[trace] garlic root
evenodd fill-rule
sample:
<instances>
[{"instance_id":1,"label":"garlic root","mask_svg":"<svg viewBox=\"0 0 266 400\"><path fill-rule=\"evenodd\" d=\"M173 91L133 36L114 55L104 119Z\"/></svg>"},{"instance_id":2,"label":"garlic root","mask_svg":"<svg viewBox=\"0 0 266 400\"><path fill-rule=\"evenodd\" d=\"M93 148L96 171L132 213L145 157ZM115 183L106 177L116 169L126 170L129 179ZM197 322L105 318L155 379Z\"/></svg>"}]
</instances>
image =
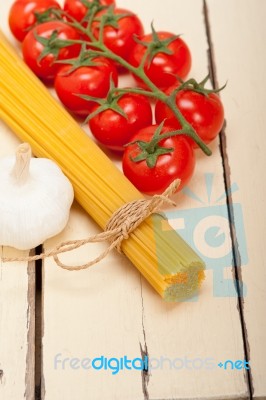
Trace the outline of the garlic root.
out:
<instances>
[{"instance_id":1,"label":"garlic root","mask_svg":"<svg viewBox=\"0 0 266 400\"><path fill-rule=\"evenodd\" d=\"M29 174L29 170L30 162L32 154L30 145L28 143L24 143L20 145L19 145L16 152L16 162L11 174L16 179L17 183L21 185L25 183L27 181Z\"/></svg>"}]
</instances>

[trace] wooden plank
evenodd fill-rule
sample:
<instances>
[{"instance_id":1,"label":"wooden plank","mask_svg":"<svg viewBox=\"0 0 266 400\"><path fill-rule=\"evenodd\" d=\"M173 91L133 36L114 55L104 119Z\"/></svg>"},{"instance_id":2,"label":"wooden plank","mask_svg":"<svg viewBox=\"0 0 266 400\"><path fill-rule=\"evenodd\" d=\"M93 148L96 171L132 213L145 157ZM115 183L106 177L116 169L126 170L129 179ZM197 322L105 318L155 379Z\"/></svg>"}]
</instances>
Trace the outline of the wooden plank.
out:
<instances>
[{"instance_id":1,"label":"wooden plank","mask_svg":"<svg viewBox=\"0 0 266 400\"><path fill-rule=\"evenodd\" d=\"M22 252L6 247L0 246L0 398L4 400L16 400L24 398L28 400L33 400L35 387L34 378L34 342L35 302L34 298L35 294L35 265L24 262L2 263L1 257L17 257L30 254L27 252ZM8 154L12 154L18 143L17 139L11 133L0 121L0 140L1 144L0 153L0 157Z\"/></svg>"},{"instance_id":2,"label":"wooden plank","mask_svg":"<svg viewBox=\"0 0 266 400\"><path fill-rule=\"evenodd\" d=\"M265 128L266 118L264 107L266 102L265 85L266 80L265 75L266 63L265 46L266 28L265 24L266 4L263 0L250 1L232 0L221 1L207 0L209 15L212 41L214 49L214 55L217 83L221 84L228 79L228 84L226 90L220 94L226 109L227 123L225 131L226 141L224 147L228 160L227 178L229 182L237 182L240 189L234 196L234 201L242 204L246 236L248 245L248 262L243 261L243 251L240 251L239 258L242 279L247 289L247 293L242 302L247 342L251 366L251 376L255 399L266 399L266 382L265 378L266 362L266 349L265 345L266 329L266 291L264 285L266 277L266 264L264 252L266 228L266 219L265 206L266 188L264 174L266 164L265 160L264 151L266 145ZM237 235L237 240L241 245L242 237Z\"/></svg>"},{"instance_id":3,"label":"wooden plank","mask_svg":"<svg viewBox=\"0 0 266 400\"><path fill-rule=\"evenodd\" d=\"M1 399L15 400L24 398L28 400L33 400L35 388L34 375L34 305L35 283L35 272L34 265L21 262L17 263L1 264L0 291L0 368L1 372L0 387L0 393ZM0 257L4 256L9 257L17 257L28 254L1 247L0 252Z\"/></svg>"},{"instance_id":4,"label":"wooden plank","mask_svg":"<svg viewBox=\"0 0 266 400\"><path fill-rule=\"evenodd\" d=\"M33 400L35 396L34 362L35 352L35 265L31 263L19 262L4 264L0 260L0 398L4 400L16 400L20 399ZM13 154L19 142L13 133L0 121L0 157ZM13 1L8 0L4 2L0 2L0 25L2 30L11 38L8 27L8 11ZM22 252L6 247L0 247L0 257L5 256L15 257L28 254L28 252Z\"/></svg>"},{"instance_id":5,"label":"wooden plank","mask_svg":"<svg viewBox=\"0 0 266 400\"><path fill-rule=\"evenodd\" d=\"M112 375L110 371L95 371L83 369L73 370L67 362L64 370L62 363L63 358L90 358L103 356L108 357L122 357L126 354L130 357L140 357L140 343L143 347L142 316L142 306L140 292L140 280L138 272L123 257L114 253L100 264L88 270L77 272L62 271L50 260L45 261L45 273L43 278L44 294L44 311L43 363L45 395L45 400L57 398L59 394L66 399L71 399L77 396L81 399L90 399L110 398L116 393L124 399L138 399L143 397L140 371L133 372L128 370L128 379L125 380L123 374ZM46 249L62 240L85 237L89 234L96 233L98 229L79 207L75 206L72 212L67 230L58 237L45 244ZM61 258L63 260L74 265L94 257L103 249L104 245L92 245Z\"/></svg>"},{"instance_id":6,"label":"wooden plank","mask_svg":"<svg viewBox=\"0 0 266 400\"><path fill-rule=\"evenodd\" d=\"M242 335L235 290L233 286L230 253L230 238L227 234L222 249L229 256L230 262L222 268L212 264L207 271L207 278L198 300L175 305L165 304L141 278L129 262L121 256L114 254L90 270L71 273L58 269L52 260L46 260L43 279L44 290L43 385L43 399L52 400L60 396L65 399L139 399L244 399L249 397L245 370L225 370L216 366L219 361L244 359ZM140 15L148 32L151 19L155 21L155 27L184 34L194 56L192 75L202 79L207 71L207 44L201 0L166 0L163 5L159 2L135 0L133 7L131 0L121 0L118 6L133 9ZM95 371L81 367L80 361L87 357L122 357L126 355L131 359L146 354L151 358L169 358L160 369L153 368L147 374L140 371L121 371L114 376L110 370ZM217 199L224 192L223 169L217 141L212 146L214 154L210 160L199 153L196 173L191 183L191 187L197 196L206 200L205 173L213 174L214 180L212 191L213 199ZM75 204L68 227L62 234L44 244L46 249L64 240L83 237L98 231L93 222ZM81 249L70 255L65 255L61 258L70 264L79 264L101 252L102 245L95 245ZM184 195L178 195L177 200L181 209L188 209L191 213L191 218L200 220L206 208L200 208L196 201ZM218 225L221 217L228 219L226 206L220 201L219 213L212 218L214 226ZM185 362L186 357L196 363L191 369L180 364ZM177 368L170 369L168 364L177 358ZM170 212L173 223L177 222L177 215ZM206 368L208 361L214 365L211 369Z\"/></svg>"},{"instance_id":7,"label":"wooden plank","mask_svg":"<svg viewBox=\"0 0 266 400\"><path fill-rule=\"evenodd\" d=\"M175 307L163 303L148 291L147 283L143 281L143 293L145 318L144 322L148 351L150 358L163 356L172 360L176 357L180 359L177 364L179 370L166 368L162 370L151 371L151 375L147 381L147 390L151 399L170 399L249 398L245 371L226 371L216 365L228 359L236 360L244 358L240 322L237 307L236 293L233 288L230 251L231 245L228 233L222 249L223 254L229 254L225 260L216 259L217 248L207 249L212 252L206 261L208 266L206 281L196 302L187 302ZM173 223L178 227L180 219L185 223L186 231L190 229L195 241L206 233L197 227L209 215L213 226L219 226L221 216L228 219L225 203L225 199L217 203L219 207L215 210L215 202L224 192L224 186L222 162L217 142L212 144L213 154L210 160L198 153L198 163L195 175L191 181L190 188L204 204L192 198L185 195L178 196L177 200L180 210L176 214L169 213ZM205 76L208 70L207 47L202 1L190 1L184 2L168 1L165 10L177 10L174 12L164 13L161 17L167 29L183 31L194 55L194 67L191 75L199 79ZM203 365L207 358L214 360L215 368L209 370ZM205 177L213 178L213 185L205 184ZM192 241L188 233L181 229L180 233ZM208 202L207 190L212 189L211 196ZM186 358L191 361L186 367ZM178 18L179 10L183 18ZM191 367L194 359L195 366Z\"/></svg>"}]
</instances>

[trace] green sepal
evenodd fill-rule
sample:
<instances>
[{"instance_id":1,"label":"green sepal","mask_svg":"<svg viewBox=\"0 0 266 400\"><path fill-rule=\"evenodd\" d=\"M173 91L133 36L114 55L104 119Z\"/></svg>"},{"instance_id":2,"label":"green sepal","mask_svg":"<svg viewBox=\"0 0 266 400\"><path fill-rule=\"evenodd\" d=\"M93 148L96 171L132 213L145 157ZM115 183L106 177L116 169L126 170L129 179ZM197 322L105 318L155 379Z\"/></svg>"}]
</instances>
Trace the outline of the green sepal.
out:
<instances>
[{"instance_id":1,"label":"green sepal","mask_svg":"<svg viewBox=\"0 0 266 400\"><path fill-rule=\"evenodd\" d=\"M80 0L82 3L87 9L88 10L85 16L82 20L81 22L86 22L90 21L93 16L100 11L101 11L110 7L111 6L105 5L101 5L99 0L94 0L90 2L89 2L86 0Z\"/></svg>"},{"instance_id":2,"label":"green sepal","mask_svg":"<svg viewBox=\"0 0 266 400\"><path fill-rule=\"evenodd\" d=\"M57 20L61 20L62 18L62 14L61 10L51 7L49 8L43 12L40 12L34 11L34 15L36 19L36 21L35 25L37 25L46 22ZM31 27L28 29L30 30L33 28Z\"/></svg>"},{"instance_id":3,"label":"green sepal","mask_svg":"<svg viewBox=\"0 0 266 400\"><path fill-rule=\"evenodd\" d=\"M69 40L64 40L58 39L58 31L54 30L49 38L45 38L41 36L38 35L34 29L33 33L36 40L43 45L43 49L37 60L39 62L46 56L50 54L51 54L57 59L58 56L61 49L65 47L71 46L73 45L73 41Z\"/></svg>"},{"instance_id":4,"label":"green sepal","mask_svg":"<svg viewBox=\"0 0 266 400\"><path fill-rule=\"evenodd\" d=\"M96 61L95 63L94 59L100 55L92 50L88 50L86 49L87 45L87 43L83 43L81 50L78 57L70 59L58 60L55 63L72 65L72 69L71 67L64 75L69 75L77 69L81 67L90 67L102 65L100 61Z\"/></svg>"},{"instance_id":5,"label":"green sepal","mask_svg":"<svg viewBox=\"0 0 266 400\"><path fill-rule=\"evenodd\" d=\"M134 162L146 161L147 166L150 168L154 168L156 165L158 157L165 154L168 154L174 151L174 148L166 148L158 146L154 152L154 153L151 154L144 150L137 156L133 158L134 157L130 157L130 159Z\"/></svg>"},{"instance_id":6,"label":"green sepal","mask_svg":"<svg viewBox=\"0 0 266 400\"><path fill-rule=\"evenodd\" d=\"M82 98L89 101L93 101L99 104L100 106L92 113L88 115L84 122L85 123L86 123L91 119L100 113L106 110L112 110L128 120L128 116L118 104L119 99L125 94L115 94L116 88L112 79L111 77L110 84L110 88L106 98L101 99L86 95L80 95L78 96Z\"/></svg>"},{"instance_id":7,"label":"green sepal","mask_svg":"<svg viewBox=\"0 0 266 400\"><path fill-rule=\"evenodd\" d=\"M227 83L227 81L221 88L215 89L207 89L206 90L205 85L210 78L209 74L200 82L198 82L194 79L193 78L186 81L182 81L179 77L179 80L182 82L180 86L175 89L171 94L170 96L172 96L178 93L179 91L184 90L190 90L201 94L205 96L207 96L212 93L217 93L221 91L226 87Z\"/></svg>"},{"instance_id":8,"label":"green sepal","mask_svg":"<svg viewBox=\"0 0 266 400\"><path fill-rule=\"evenodd\" d=\"M109 6L107 12L100 17L98 18L94 18L94 21L100 22L104 26L110 26L114 28L114 29L118 29L119 28L118 21L123 18L134 15L132 14L134 13L127 13L115 14L114 12L115 8L113 4L112 6Z\"/></svg>"},{"instance_id":9,"label":"green sepal","mask_svg":"<svg viewBox=\"0 0 266 400\"><path fill-rule=\"evenodd\" d=\"M97 115L104 111L108 110L112 110L123 116L123 117L127 119L127 116L122 109L122 108L117 105L111 105L105 101L107 100L105 99L104 98L101 102L101 99L88 96L84 95L79 95L79 97L89 101L93 101L101 105L92 113L88 115L84 122L85 125L88 122Z\"/></svg>"},{"instance_id":10,"label":"green sepal","mask_svg":"<svg viewBox=\"0 0 266 400\"><path fill-rule=\"evenodd\" d=\"M180 36L178 35L172 35L171 37L164 39L160 39L152 23L151 25L152 33L152 41L148 42L139 39L135 36L134 35L134 40L138 43L143 45L143 46L147 48L148 57L147 55L148 63L148 67L150 67L150 65L154 57L159 53L163 53L168 55L172 55L173 51L167 47L170 44Z\"/></svg>"},{"instance_id":11,"label":"green sepal","mask_svg":"<svg viewBox=\"0 0 266 400\"><path fill-rule=\"evenodd\" d=\"M141 151L137 156L133 157L130 156L131 161L136 162L146 161L147 166L150 168L154 168L156 165L159 156L163 155L168 154L174 151L174 148L166 148L159 145L160 141L167 138L165 133L163 139L160 134L161 134L164 123L164 120L156 129L151 141L147 141L137 140L129 143L125 145L125 148L136 143ZM169 137L171 136L173 135L169 135Z\"/></svg>"}]
</instances>

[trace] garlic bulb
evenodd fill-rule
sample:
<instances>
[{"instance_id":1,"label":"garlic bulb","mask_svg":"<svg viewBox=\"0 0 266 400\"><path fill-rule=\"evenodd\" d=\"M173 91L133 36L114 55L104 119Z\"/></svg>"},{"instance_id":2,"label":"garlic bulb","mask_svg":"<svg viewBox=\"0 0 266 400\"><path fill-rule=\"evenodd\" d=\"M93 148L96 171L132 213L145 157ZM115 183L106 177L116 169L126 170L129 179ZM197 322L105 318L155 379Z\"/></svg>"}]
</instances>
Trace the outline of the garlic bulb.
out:
<instances>
[{"instance_id":1,"label":"garlic bulb","mask_svg":"<svg viewBox=\"0 0 266 400\"><path fill-rule=\"evenodd\" d=\"M23 250L27 250L36 247L50 237L54 236L63 230L67 223L70 209L74 196L72 185L55 163L50 160L43 158L31 158L31 149L28 143L24 143L17 148L16 157L7 157L0 160L0 245L10 246Z\"/></svg>"}]
</instances>

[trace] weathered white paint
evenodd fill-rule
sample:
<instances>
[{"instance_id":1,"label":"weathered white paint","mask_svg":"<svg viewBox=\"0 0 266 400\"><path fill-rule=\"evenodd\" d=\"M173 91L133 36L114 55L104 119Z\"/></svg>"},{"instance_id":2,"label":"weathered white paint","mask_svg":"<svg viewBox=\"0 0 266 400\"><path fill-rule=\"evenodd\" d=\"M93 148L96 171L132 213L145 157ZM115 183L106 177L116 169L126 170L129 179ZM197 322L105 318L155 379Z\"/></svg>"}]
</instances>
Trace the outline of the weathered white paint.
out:
<instances>
[{"instance_id":1,"label":"weathered white paint","mask_svg":"<svg viewBox=\"0 0 266 400\"><path fill-rule=\"evenodd\" d=\"M44 400L52 400L60 395L66 399L144 399L175 399L248 398L248 390L244 371L225 371L217 367L217 363L230 358L235 360L244 358L241 329L236 297L217 297L212 292L220 286L220 278L214 278L211 264L201 294L197 301L174 305L164 304L126 259L114 253L109 258L89 270L72 273L58 269L52 260L46 260L44 271L44 327L43 348ZM158 2L121 0L119 6L136 11L144 22L147 32L152 18L157 28L184 34L193 54L193 66L192 75L200 79L207 74L207 42L205 32L202 1L166 0L163 4ZM151 370L151 376L142 377L140 371L123 371L113 377L110 371L96 371L70 368L68 359L63 370L61 361L55 365L56 354L60 360L64 358L91 358L103 355L107 357L119 357L126 355L132 358L140 356L140 346L144 352L147 346L149 357L204 359L211 358L216 367L211 370L197 368L168 369L166 360L163 370ZM212 202L224 192L222 161L216 141L212 146L214 154L210 160L198 152L198 163L195 175L189 187L208 204L204 174L214 174ZM51 247L63 240L84 237L97 231L97 226L75 205L68 227L64 233L45 244L45 248ZM81 263L101 252L102 246L96 244L61 257L69 263ZM180 194L176 199L182 209L190 209L194 218L202 214L202 205ZM225 280L223 286L226 294L232 279L230 262L222 272ZM224 248L225 254L230 250L230 238L226 237ZM213 224L218 224L219 217L214 217Z\"/></svg>"},{"instance_id":2,"label":"weathered white paint","mask_svg":"<svg viewBox=\"0 0 266 400\"><path fill-rule=\"evenodd\" d=\"M113 253L107 260L87 271L71 273L58 269L50 259L45 264L44 282L43 371L43 400L61 398L70 399L141 399L148 396L152 399L229 399L249 398L244 371L193 369L169 370L166 359L162 370L155 369L143 380L139 371L125 371L113 376L110 371L74 370L65 365L65 370L54 364L56 354L61 353L60 357L81 358L104 355L108 357L140 357L140 347L148 350L149 357L201 359L211 358L217 361L244 359L241 330L236 297L215 297L217 289L229 290L232 274L230 263L223 270L223 276L218 277L215 265L211 263L198 301L174 305L164 304L127 260L122 256ZM248 265L242 268L242 277L248 291L244 301L244 315L249 343L255 399L266 398L265 376L265 291L263 287L265 276L263 248L265 228L264 198L266 189L261 174L264 165L263 148L265 144L263 107L265 100L263 80L265 68L264 44L265 30L263 18L265 14L265 2L261 0L252 1L228 0L224 1L208 0L209 16L219 85L229 80L227 88L221 95L225 106L227 125L226 129L227 149L231 183L237 181L240 190L233 195L234 202L242 202L249 260ZM0 286L0 371L0 397L4 399L21 399L27 392L28 399L32 399L33 375L25 382L27 362L32 365L33 346L32 327L28 329L27 309L33 311L32 289L35 281L28 273L25 263L1 265ZM201 79L207 72L207 46L201 0L167 0L163 2L121 0L119 6L137 11L147 29L152 18L157 28L183 33L192 51L193 65L191 76ZM224 191L222 162L216 141L211 146L215 154L209 159L199 153L196 173L189 187L203 200L202 204L184 195L175 196L181 209L189 209L193 219L200 218L208 201L203 174L215 174L210 206ZM67 228L63 234L45 244L46 248L66 239L83 237L99 230L76 204ZM70 263L80 263L100 252L103 245L93 245L61 258ZM10 154L18 142L9 130L0 126L1 155ZM6 0L5 4L0 4L0 27L8 34L7 13L12 0ZM184 221L178 222L175 215L169 213L175 225L183 227ZM228 237L224 244L225 254L230 250L230 241ZM256 195L250 195L250 181L256 189ZM4 254L18 254L10 249L4 249ZM219 217L213 217L212 224L218 224ZM223 208L225 199L217 203ZM247 143L252 131L252 142Z\"/></svg>"},{"instance_id":3,"label":"weathered white paint","mask_svg":"<svg viewBox=\"0 0 266 400\"><path fill-rule=\"evenodd\" d=\"M244 254L240 251L242 263L241 273L247 292L243 300L244 317L250 356L252 379L255 399L266 399L266 382L265 378L266 362L266 348L264 343L266 336L266 293L264 285L266 278L265 241L266 227L265 200L266 196L265 173L265 150L266 144L265 125L266 121L265 106L266 102L265 85L266 56L265 49L266 25L265 27L266 2L262 0L251 1L231 0L220 1L208 0L209 13L217 79L220 85L228 79L228 84L226 90L220 94L225 105L227 124L225 131L229 166L228 171L231 183L237 182L240 190L232 196L234 201L242 204L248 253L248 263L244 259ZM241 242L241 235L236 238Z\"/></svg>"},{"instance_id":4,"label":"weathered white paint","mask_svg":"<svg viewBox=\"0 0 266 400\"><path fill-rule=\"evenodd\" d=\"M23 262L3 263L0 259L0 398L4 400L16 400L21 399L34 400L34 306L35 284L35 274L34 265ZM0 156L11 155L19 143L13 134L0 121ZM0 246L0 257L16 257L24 255L28 255L28 252L22 252L6 247Z\"/></svg>"},{"instance_id":5,"label":"weathered white paint","mask_svg":"<svg viewBox=\"0 0 266 400\"><path fill-rule=\"evenodd\" d=\"M28 265L24 262L16 263L0 264L0 397L4 400L16 400L21 399L34 400L34 314L35 274L34 265ZM14 257L28 254L25 252L19 252L11 249L0 247L0 256Z\"/></svg>"}]
</instances>

